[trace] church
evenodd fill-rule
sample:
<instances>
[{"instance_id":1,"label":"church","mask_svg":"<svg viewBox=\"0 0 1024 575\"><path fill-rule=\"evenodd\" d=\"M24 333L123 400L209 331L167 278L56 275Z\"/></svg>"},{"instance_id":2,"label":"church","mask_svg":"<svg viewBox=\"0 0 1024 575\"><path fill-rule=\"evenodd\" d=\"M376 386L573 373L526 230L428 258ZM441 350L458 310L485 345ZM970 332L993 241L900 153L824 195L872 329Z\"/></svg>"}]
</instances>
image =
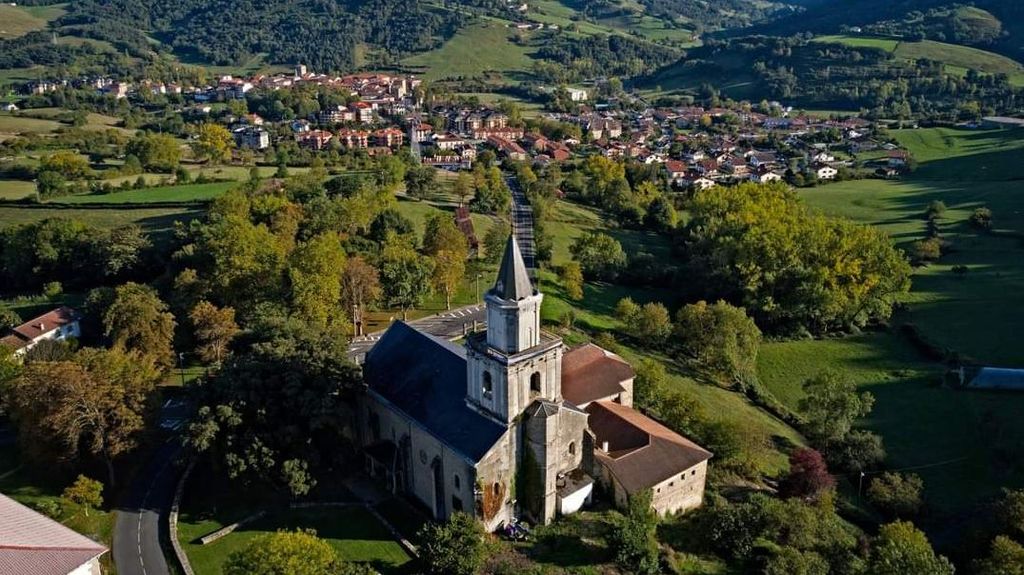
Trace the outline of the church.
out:
<instances>
[{"instance_id":1,"label":"church","mask_svg":"<svg viewBox=\"0 0 1024 575\"><path fill-rule=\"evenodd\" d=\"M393 323L366 357L364 369L366 388L358 409L358 428L367 472L389 490L415 498L440 521L458 510L474 514L490 531L517 516L543 523L578 510L591 501L597 485L606 498L623 507L631 494L650 489L653 507L659 514L677 513L699 506L703 499L707 462L713 454L632 408L634 371L624 359L591 343L568 350L559 337L541 330L541 293L534 287L514 236L508 239L495 285L485 294L487 330L468 334L461 345L426 334L401 321Z\"/></svg>"}]
</instances>

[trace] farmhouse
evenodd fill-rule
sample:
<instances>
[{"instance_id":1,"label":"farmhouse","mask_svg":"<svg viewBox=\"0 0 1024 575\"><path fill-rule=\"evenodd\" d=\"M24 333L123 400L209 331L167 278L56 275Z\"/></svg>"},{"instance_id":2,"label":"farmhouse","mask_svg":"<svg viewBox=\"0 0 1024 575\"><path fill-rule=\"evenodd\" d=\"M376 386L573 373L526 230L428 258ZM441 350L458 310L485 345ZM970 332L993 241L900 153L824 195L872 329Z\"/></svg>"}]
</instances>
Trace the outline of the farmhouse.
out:
<instances>
[{"instance_id":1,"label":"farmhouse","mask_svg":"<svg viewBox=\"0 0 1024 575\"><path fill-rule=\"evenodd\" d=\"M7 575L101 575L99 557L108 551L105 547L38 513L0 493L0 573Z\"/></svg>"},{"instance_id":2,"label":"farmhouse","mask_svg":"<svg viewBox=\"0 0 1024 575\"><path fill-rule=\"evenodd\" d=\"M12 349L16 355L20 356L26 353L40 342L45 340L62 341L80 336L79 314L70 307L63 306L13 328L10 334L0 338L0 344Z\"/></svg>"},{"instance_id":3,"label":"farmhouse","mask_svg":"<svg viewBox=\"0 0 1024 575\"><path fill-rule=\"evenodd\" d=\"M634 371L623 359L592 344L567 350L561 339L540 329L541 293L535 289L515 239L509 237L495 286L486 293L487 330L469 334L463 347L425 334L400 321L392 325L366 358L364 372L367 388L358 411L360 436L367 471L394 492L405 493L421 502L435 518L444 519L457 510L472 512L491 530L523 513L542 523L575 511L591 499L595 483L599 481L621 506L631 494L651 489L654 509L661 514L683 511L702 504L707 461L712 454L631 408Z\"/></svg>"}]
</instances>

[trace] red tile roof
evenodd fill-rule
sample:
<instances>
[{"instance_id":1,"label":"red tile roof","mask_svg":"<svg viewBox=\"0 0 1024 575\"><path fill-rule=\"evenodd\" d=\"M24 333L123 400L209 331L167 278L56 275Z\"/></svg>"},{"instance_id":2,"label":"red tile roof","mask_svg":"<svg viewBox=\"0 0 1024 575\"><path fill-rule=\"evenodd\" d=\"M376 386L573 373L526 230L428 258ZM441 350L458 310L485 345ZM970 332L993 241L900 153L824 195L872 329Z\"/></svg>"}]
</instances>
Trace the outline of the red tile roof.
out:
<instances>
[{"instance_id":1,"label":"red tile roof","mask_svg":"<svg viewBox=\"0 0 1024 575\"><path fill-rule=\"evenodd\" d=\"M651 487L671 478L712 457L712 453L635 410L617 403L599 400L588 405L589 425L596 437L595 458L606 467L629 494ZM606 441L609 447L607 453L601 448Z\"/></svg>"},{"instance_id":2,"label":"red tile roof","mask_svg":"<svg viewBox=\"0 0 1024 575\"><path fill-rule=\"evenodd\" d=\"M0 493L0 573L7 575L65 575L107 551L105 547L38 513Z\"/></svg>"},{"instance_id":3,"label":"red tile roof","mask_svg":"<svg viewBox=\"0 0 1024 575\"><path fill-rule=\"evenodd\" d=\"M620 357L593 344L588 343L568 351L562 357L562 394L565 399L577 406L598 400L608 398L624 391L623 382L633 378L635 374L631 366Z\"/></svg>"},{"instance_id":4,"label":"red tile roof","mask_svg":"<svg viewBox=\"0 0 1024 575\"><path fill-rule=\"evenodd\" d=\"M34 340L63 326L70 324L79 319L77 312L69 307L63 306L13 328L12 333L0 339L0 343L14 349L20 349L28 345Z\"/></svg>"}]
</instances>

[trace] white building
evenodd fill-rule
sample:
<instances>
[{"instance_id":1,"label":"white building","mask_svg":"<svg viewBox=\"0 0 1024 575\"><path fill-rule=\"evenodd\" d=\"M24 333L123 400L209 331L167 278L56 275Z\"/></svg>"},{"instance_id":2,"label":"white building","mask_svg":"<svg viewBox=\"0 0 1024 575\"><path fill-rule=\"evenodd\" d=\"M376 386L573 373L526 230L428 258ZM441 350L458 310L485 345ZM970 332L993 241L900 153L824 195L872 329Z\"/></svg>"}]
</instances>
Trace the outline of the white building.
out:
<instances>
[{"instance_id":1,"label":"white building","mask_svg":"<svg viewBox=\"0 0 1024 575\"><path fill-rule=\"evenodd\" d=\"M48 340L61 341L72 338L77 338L81 335L78 312L69 307L63 306L11 329L12 333L0 339L0 344L12 349L17 356L22 356L41 341Z\"/></svg>"}]
</instances>

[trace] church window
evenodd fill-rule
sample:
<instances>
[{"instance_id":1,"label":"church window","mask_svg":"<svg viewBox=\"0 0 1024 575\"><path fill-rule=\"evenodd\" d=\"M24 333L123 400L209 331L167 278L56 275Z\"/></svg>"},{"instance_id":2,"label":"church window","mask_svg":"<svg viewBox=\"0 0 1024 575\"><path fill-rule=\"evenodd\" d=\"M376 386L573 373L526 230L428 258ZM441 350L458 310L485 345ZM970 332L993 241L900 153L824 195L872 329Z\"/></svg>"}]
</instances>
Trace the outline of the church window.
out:
<instances>
[{"instance_id":1,"label":"church window","mask_svg":"<svg viewBox=\"0 0 1024 575\"><path fill-rule=\"evenodd\" d=\"M570 455L575 455L576 451L576 449L575 442L570 442L568 449Z\"/></svg>"},{"instance_id":2,"label":"church window","mask_svg":"<svg viewBox=\"0 0 1024 575\"><path fill-rule=\"evenodd\" d=\"M426 464L427 460L427 455L425 451L421 449L419 454L420 460L422 464Z\"/></svg>"},{"instance_id":3,"label":"church window","mask_svg":"<svg viewBox=\"0 0 1024 575\"><path fill-rule=\"evenodd\" d=\"M461 488L461 480L459 475L455 473L453 480L454 486L457 490Z\"/></svg>"},{"instance_id":4,"label":"church window","mask_svg":"<svg viewBox=\"0 0 1024 575\"><path fill-rule=\"evenodd\" d=\"M492 490L493 488L493 493L496 497L500 495L501 488L500 483L496 482L493 485Z\"/></svg>"},{"instance_id":5,"label":"church window","mask_svg":"<svg viewBox=\"0 0 1024 575\"><path fill-rule=\"evenodd\" d=\"M487 370L483 374L483 383L482 387L483 395L488 399L492 397L493 393L493 383L491 374Z\"/></svg>"},{"instance_id":6,"label":"church window","mask_svg":"<svg viewBox=\"0 0 1024 575\"><path fill-rule=\"evenodd\" d=\"M530 382L530 391L533 393L541 393L541 376L540 372L535 372L531 375Z\"/></svg>"}]
</instances>

